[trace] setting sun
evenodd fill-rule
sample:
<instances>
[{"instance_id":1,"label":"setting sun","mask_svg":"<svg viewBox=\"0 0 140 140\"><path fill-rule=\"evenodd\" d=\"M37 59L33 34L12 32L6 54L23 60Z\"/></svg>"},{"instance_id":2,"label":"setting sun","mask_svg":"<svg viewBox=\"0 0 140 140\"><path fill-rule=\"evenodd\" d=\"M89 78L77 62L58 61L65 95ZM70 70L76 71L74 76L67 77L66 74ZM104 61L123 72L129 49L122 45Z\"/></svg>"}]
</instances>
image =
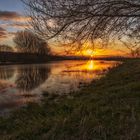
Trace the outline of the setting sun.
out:
<instances>
[{"instance_id":1,"label":"setting sun","mask_svg":"<svg viewBox=\"0 0 140 140\"><path fill-rule=\"evenodd\" d=\"M97 50L88 49L87 50L83 50L82 53L84 56L90 56L90 57L102 55L103 53L100 51L96 49Z\"/></svg>"},{"instance_id":2,"label":"setting sun","mask_svg":"<svg viewBox=\"0 0 140 140\"><path fill-rule=\"evenodd\" d=\"M91 49L88 49L83 51L83 55L87 56L91 56L92 57L94 53L95 52Z\"/></svg>"}]
</instances>

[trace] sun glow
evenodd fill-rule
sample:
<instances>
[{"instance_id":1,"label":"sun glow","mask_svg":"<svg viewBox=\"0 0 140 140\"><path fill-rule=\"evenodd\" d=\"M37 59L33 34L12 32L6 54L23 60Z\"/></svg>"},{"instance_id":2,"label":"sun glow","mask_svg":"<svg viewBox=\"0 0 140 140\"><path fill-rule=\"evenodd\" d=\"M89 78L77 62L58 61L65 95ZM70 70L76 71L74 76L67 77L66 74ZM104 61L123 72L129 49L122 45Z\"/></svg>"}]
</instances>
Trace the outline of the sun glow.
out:
<instances>
[{"instance_id":1,"label":"sun glow","mask_svg":"<svg viewBox=\"0 0 140 140\"><path fill-rule=\"evenodd\" d=\"M88 56L91 57L95 56L99 56L103 54L101 51L96 49L97 50L88 49L87 50L83 50L82 53L84 56Z\"/></svg>"},{"instance_id":2,"label":"sun glow","mask_svg":"<svg viewBox=\"0 0 140 140\"><path fill-rule=\"evenodd\" d=\"M91 56L91 57L94 55L94 51L91 49L86 49L88 50L84 50L83 53L84 56Z\"/></svg>"},{"instance_id":3,"label":"sun glow","mask_svg":"<svg viewBox=\"0 0 140 140\"><path fill-rule=\"evenodd\" d=\"M94 71L100 69L100 65L95 61L94 60L90 60L84 65L83 69L89 71Z\"/></svg>"},{"instance_id":4,"label":"sun glow","mask_svg":"<svg viewBox=\"0 0 140 140\"><path fill-rule=\"evenodd\" d=\"M93 60L89 61L88 61L86 65L86 69L89 70L94 70L94 64Z\"/></svg>"}]
</instances>

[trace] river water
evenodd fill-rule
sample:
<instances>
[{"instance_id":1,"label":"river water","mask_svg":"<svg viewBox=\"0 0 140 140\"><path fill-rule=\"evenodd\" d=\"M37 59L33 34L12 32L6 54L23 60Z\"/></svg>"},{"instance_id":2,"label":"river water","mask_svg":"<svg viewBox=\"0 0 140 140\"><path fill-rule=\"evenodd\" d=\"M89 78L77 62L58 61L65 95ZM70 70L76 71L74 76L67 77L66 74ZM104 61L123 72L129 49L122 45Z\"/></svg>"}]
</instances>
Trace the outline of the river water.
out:
<instances>
[{"instance_id":1,"label":"river water","mask_svg":"<svg viewBox=\"0 0 140 140\"><path fill-rule=\"evenodd\" d=\"M96 61L92 60L86 61L77 61L73 60L71 61L60 61L52 62L45 64L20 65L14 65L0 66L0 114L4 114L12 110L20 107L25 106L30 102L40 102L40 101L43 97L43 93L62 95L71 93L75 95L76 91L80 90L82 86L90 83L95 79L99 79L107 73L109 69L118 65L118 62L112 61Z\"/></svg>"}]
</instances>

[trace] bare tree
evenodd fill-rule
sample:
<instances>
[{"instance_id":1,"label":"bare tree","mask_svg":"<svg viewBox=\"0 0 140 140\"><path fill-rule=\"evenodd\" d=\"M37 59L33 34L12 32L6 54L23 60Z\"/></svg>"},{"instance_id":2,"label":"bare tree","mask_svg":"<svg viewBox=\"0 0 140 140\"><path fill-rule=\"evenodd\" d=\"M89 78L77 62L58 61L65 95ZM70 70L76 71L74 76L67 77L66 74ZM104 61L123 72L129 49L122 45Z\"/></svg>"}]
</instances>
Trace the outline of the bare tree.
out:
<instances>
[{"instance_id":1,"label":"bare tree","mask_svg":"<svg viewBox=\"0 0 140 140\"><path fill-rule=\"evenodd\" d=\"M126 47L130 52L131 56L136 57L140 57L140 25L138 28L134 28L134 26L128 30L130 31L128 32L123 34L126 35L119 40L125 45L123 46L127 46Z\"/></svg>"},{"instance_id":2,"label":"bare tree","mask_svg":"<svg viewBox=\"0 0 140 140\"><path fill-rule=\"evenodd\" d=\"M15 37L14 39L15 45L16 43L16 47L18 51L18 52L29 53L45 54L49 54L50 52L50 50L47 44L44 40L40 38L36 35L29 31L20 31L18 32L17 32Z\"/></svg>"},{"instance_id":3,"label":"bare tree","mask_svg":"<svg viewBox=\"0 0 140 140\"><path fill-rule=\"evenodd\" d=\"M121 42L122 42L125 47L126 45L126 47L129 51L131 56L134 57L140 57L140 41L136 40L135 38L131 38L131 36L127 36L129 37L125 38L125 40L121 40Z\"/></svg>"},{"instance_id":4,"label":"bare tree","mask_svg":"<svg viewBox=\"0 0 140 140\"><path fill-rule=\"evenodd\" d=\"M77 48L80 48L84 42L89 41L93 42L97 39L102 39L105 45L109 39L119 39L124 36L124 33L128 33L130 28L134 27L137 31L140 27L140 0L22 0L28 7L30 12L31 22L30 22L33 28L37 33L39 35L47 39L57 38L59 41L63 39L64 44L73 44L78 43Z\"/></svg>"}]
</instances>

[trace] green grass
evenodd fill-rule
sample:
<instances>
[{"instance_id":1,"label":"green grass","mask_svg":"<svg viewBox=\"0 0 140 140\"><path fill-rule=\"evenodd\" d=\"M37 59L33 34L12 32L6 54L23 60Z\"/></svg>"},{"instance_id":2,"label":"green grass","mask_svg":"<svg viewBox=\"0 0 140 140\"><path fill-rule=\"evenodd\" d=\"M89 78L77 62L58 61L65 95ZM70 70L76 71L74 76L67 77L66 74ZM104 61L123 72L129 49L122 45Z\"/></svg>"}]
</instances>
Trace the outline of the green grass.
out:
<instances>
[{"instance_id":1,"label":"green grass","mask_svg":"<svg viewBox=\"0 0 140 140\"><path fill-rule=\"evenodd\" d=\"M97 81L93 81L88 87L84 88L78 93L72 94L68 96L61 97L55 96L48 96L46 95L42 104L29 104L27 108L23 108L19 110L14 112L10 117L4 118L0 117L0 140L125 140L140 140L140 60L128 60L118 67L113 69L103 78Z\"/></svg>"}]
</instances>

